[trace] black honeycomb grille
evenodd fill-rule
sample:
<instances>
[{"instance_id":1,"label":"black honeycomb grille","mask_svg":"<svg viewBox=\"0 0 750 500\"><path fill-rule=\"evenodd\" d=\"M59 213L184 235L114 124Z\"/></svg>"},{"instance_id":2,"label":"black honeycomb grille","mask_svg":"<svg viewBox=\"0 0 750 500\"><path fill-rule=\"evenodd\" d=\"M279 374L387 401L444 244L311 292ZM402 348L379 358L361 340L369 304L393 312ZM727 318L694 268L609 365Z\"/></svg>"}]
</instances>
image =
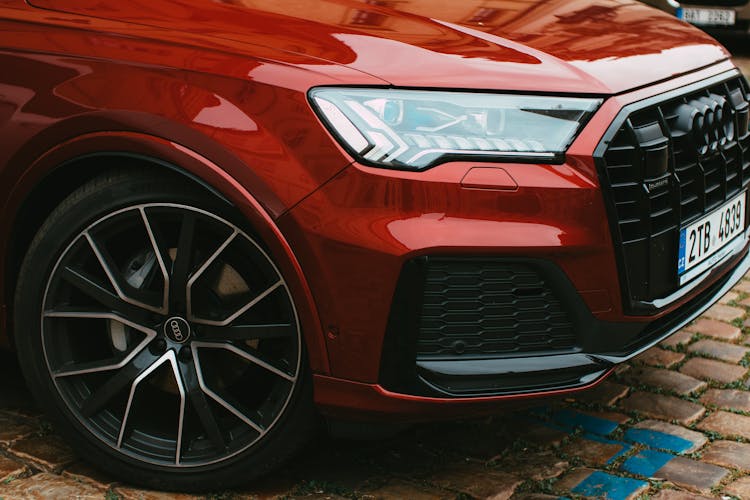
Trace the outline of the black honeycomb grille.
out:
<instances>
[{"instance_id":1,"label":"black honeycomb grille","mask_svg":"<svg viewBox=\"0 0 750 500\"><path fill-rule=\"evenodd\" d=\"M576 340L573 325L561 302L536 269L528 264L499 262L490 260L433 260L429 262L426 271L418 341L418 356L448 355L452 357L484 355L512 355L518 353L559 351L576 348Z\"/></svg>"},{"instance_id":2,"label":"black honeycomb grille","mask_svg":"<svg viewBox=\"0 0 750 500\"><path fill-rule=\"evenodd\" d=\"M616 234L621 244L622 262L627 280L628 295L632 301L649 301L669 295L678 289L677 262L679 228L708 213L743 190L750 182L750 146L748 88L741 77L735 77L632 111L616 130L601 158L604 176L603 185L607 188L616 221ZM721 117L721 126L700 128L696 113L701 116L710 112L712 120Z\"/></svg>"}]
</instances>

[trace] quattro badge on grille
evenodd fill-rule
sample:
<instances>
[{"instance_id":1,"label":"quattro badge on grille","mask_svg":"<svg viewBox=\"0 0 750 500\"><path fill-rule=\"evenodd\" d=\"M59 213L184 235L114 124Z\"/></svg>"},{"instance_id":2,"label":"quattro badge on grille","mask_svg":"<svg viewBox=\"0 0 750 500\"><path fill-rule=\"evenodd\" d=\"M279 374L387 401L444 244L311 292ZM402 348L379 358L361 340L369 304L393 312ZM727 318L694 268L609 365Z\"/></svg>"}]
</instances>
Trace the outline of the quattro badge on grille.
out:
<instances>
[{"instance_id":1,"label":"quattro badge on grille","mask_svg":"<svg viewBox=\"0 0 750 500\"><path fill-rule=\"evenodd\" d=\"M664 178L651 182L647 182L646 185L649 191L650 192L651 192L661 187L666 186L669 184L669 178Z\"/></svg>"}]
</instances>

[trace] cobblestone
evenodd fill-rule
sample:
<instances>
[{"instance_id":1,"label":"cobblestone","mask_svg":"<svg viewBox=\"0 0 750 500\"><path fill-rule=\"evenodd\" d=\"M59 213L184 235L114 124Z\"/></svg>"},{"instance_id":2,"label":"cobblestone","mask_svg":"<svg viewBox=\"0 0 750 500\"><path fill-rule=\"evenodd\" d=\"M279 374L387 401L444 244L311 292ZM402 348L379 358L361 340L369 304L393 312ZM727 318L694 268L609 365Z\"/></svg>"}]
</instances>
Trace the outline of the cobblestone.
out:
<instances>
[{"instance_id":1,"label":"cobblestone","mask_svg":"<svg viewBox=\"0 0 750 500\"><path fill-rule=\"evenodd\" d=\"M741 293L750 294L750 280L745 278L736 284L733 288L733 290ZM750 63L750 57L747 57L745 65ZM748 67L747 74L750 74L750 64Z\"/></svg>"},{"instance_id":2,"label":"cobblestone","mask_svg":"<svg viewBox=\"0 0 750 500\"><path fill-rule=\"evenodd\" d=\"M26 466L20 462L9 458L0 456L0 483L8 482L14 478L18 477L25 473L26 469Z\"/></svg>"},{"instance_id":3,"label":"cobblestone","mask_svg":"<svg viewBox=\"0 0 750 500\"><path fill-rule=\"evenodd\" d=\"M710 494L711 490L716 486L729 474L728 470L718 466L710 464L698 462L684 457L677 456L668 462L656 472L656 477L661 477L679 486L695 492L706 494Z\"/></svg>"},{"instance_id":4,"label":"cobblestone","mask_svg":"<svg viewBox=\"0 0 750 500\"><path fill-rule=\"evenodd\" d=\"M671 489L667 489L659 491L659 493L652 497L652 500L698 500L712 498L700 495L696 495L692 493L687 493L683 491L679 491Z\"/></svg>"},{"instance_id":5,"label":"cobblestone","mask_svg":"<svg viewBox=\"0 0 750 500\"><path fill-rule=\"evenodd\" d=\"M685 358L684 354L671 351L657 347L650 349L637 357L636 360L651 366L670 368L681 361Z\"/></svg>"},{"instance_id":6,"label":"cobblestone","mask_svg":"<svg viewBox=\"0 0 750 500\"><path fill-rule=\"evenodd\" d=\"M195 498L195 497L191 495L145 490L120 486L116 488L112 491L119 496L121 500L187 500Z\"/></svg>"},{"instance_id":7,"label":"cobblestone","mask_svg":"<svg viewBox=\"0 0 750 500\"><path fill-rule=\"evenodd\" d=\"M368 492L364 497L368 499L402 499L425 500L435 500L451 498L446 492L438 489L426 486L418 486L402 480L394 480L379 488Z\"/></svg>"},{"instance_id":8,"label":"cobblestone","mask_svg":"<svg viewBox=\"0 0 750 500\"><path fill-rule=\"evenodd\" d=\"M682 346L688 345L691 341L695 333L687 329L683 329L672 335L668 338L661 342L660 345L664 347L675 348Z\"/></svg>"},{"instance_id":9,"label":"cobblestone","mask_svg":"<svg viewBox=\"0 0 750 500\"><path fill-rule=\"evenodd\" d=\"M634 411L646 416L668 421L675 420L685 425L689 425L702 417L706 410L701 405L684 400L676 397L644 392L636 392L620 403L623 410L630 411Z\"/></svg>"},{"instance_id":10,"label":"cobblestone","mask_svg":"<svg viewBox=\"0 0 750 500\"><path fill-rule=\"evenodd\" d=\"M541 481L546 481L559 477L571 468L569 462L558 457L558 453L557 449L550 450L538 451L533 454L510 454L499 460L495 460L491 461L497 470L512 470L515 475L526 480Z\"/></svg>"},{"instance_id":11,"label":"cobblestone","mask_svg":"<svg viewBox=\"0 0 750 500\"><path fill-rule=\"evenodd\" d=\"M706 387L706 382L694 378L676 371L646 367L635 367L627 373L624 378L633 384L637 385L641 384L653 387L667 389L681 395L688 395L699 391Z\"/></svg>"},{"instance_id":12,"label":"cobblestone","mask_svg":"<svg viewBox=\"0 0 750 500\"><path fill-rule=\"evenodd\" d=\"M750 345L750 319L745 319L750 303L750 279L746 278L703 316L634 361L617 369L615 376L587 392L575 394L546 408L522 411L479 421L424 424L390 439L359 443L320 438L314 447L271 477L231 492L218 492L201 497L143 490L120 482L76 457L34 408L20 377L20 370L10 354L0 352L0 499L9 500L72 498L106 500L183 500L204 498L261 499L293 498L318 499L430 499L478 498L549 500L561 497L679 500L730 497L750 499L750 416L734 412L750 413L750 381L741 360ZM745 335L734 323L744 318ZM742 60L750 72L750 56ZM739 298L743 308L730 305Z\"/></svg>"},{"instance_id":13,"label":"cobblestone","mask_svg":"<svg viewBox=\"0 0 750 500\"><path fill-rule=\"evenodd\" d=\"M454 467L441 473L432 481L439 487L461 493L473 498L483 498L497 500L502 500L510 498L518 485L523 481L519 478L505 472L490 470L484 468Z\"/></svg>"},{"instance_id":14,"label":"cobblestone","mask_svg":"<svg viewBox=\"0 0 750 500\"><path fill-rule=\"evenodd\" d=\"M687 429L683 427L656 420L646 420L635 424L634 429L639 429L653 432L649 439L643 439L636 441L652 448L659 448L681 453L691 453L700 449L708 442L708 438L701 433ZM675 447L674 438L679 438L690 444L679 443L678 447ZM667 436L672 441L665 441L662 436Z\"/></svg>"},{"instance_id":15,"label":"cobblestone","mask_svg":"<svg viewBox=\"0 0 750 500\"><path fill-rule=\"evenodd\" d=\"M703 430L714 431L726 437L740 437L750 440L750 417L724 411L717 411L709 416L699 424L699 428Z\"/></svg>"},{"instance_id":16,"label":"cobblestone","mask_svg":"<svg viewBox=\"0 0 750 500\"><path fill-rule=\"evenodd\" d=\"M92 483L106 489L113 487L117 483L112 478L101 471L95 468L87 462L77 461L64 469L62 474L74 480L79 481Z\"/></svg>"},{"instance_id":17,"label":"cobblestone","mask_svg":"<svg viewBox=\"0 0 750 500\"><path fill-rule=\"evenodd\" d=\"M10 481L3 485L0 493L4 498L11 499L103 499L106 491L89 483L82 482L60 475L49 473L41 473L29 477Z\"/></svg>"},{"instance_id":18,"label":"cobblestone","mask_svg":"<svg viewBox=\"0 0 750 500\"><path fill-rule=\"evenodd\" d=\"M717 341L704 339L697 342L689 346L688 351L695 353L704 355L731 363L736 364L740 362L750 350L750 349L740 346Z\"/></svg>"},{"instance_id":19,"label":"cobblestone","mask_svg":"<svg viewBox=\"0 0 750 500\"><path fill-rule=\"evenodd\" d=\"M732 290L724 295L718 302L722 304L732 305L730 304L740 299L740 292L738 291Z\"/></svg>"},{"instance_id":20,"label":"cobblestone","mask_svg":"<svg viewBox=\"0 0 750 500\"><path fill-rule=\"evenodd\" d=\"M730 323L735 320L744 318L745 310L741 308L720 304L716 304L706 311L705 316L709 318Z\"/></svg>"},{"instance_id":21,"label":"cobblestone","mask_svg":"<svg viewBox=\"0 0 750 500\"><path fill-rule=\"evenodd\" d=\"M685 328L685 331L692 333L699 333L703 335L713 337L719 339L732 341L740 338L742 334L741 329L733 325L711 319L701 318L693 324Z\"/></svg>"},{"instance_id":22,"label":"cobblestone","mask_svg":"<svg viewBox=\"0 0 750 500\"><path fill-rule=\"evenodd\" d=\"M750 498L750 477L745 476L739 479L727 486L723 491L728 494L736 497L740 499L746 499Z\"/></svg>"},{"instance_id":23,"label":"cobblestone","mask_svg":"<svg viewBox=\"0 0 750 500\"><path fill-rule=\"evenodd\" d=\"M35 431L34 427L22 421L17 417L0 415L0 444L7 445L14 441L21 439L31 434Z\"/></svg>"},{"instance_id":24,"label":"cobblestone","mask_svg":"<svg viewBox=\"0 0 750 500\"><path fill-rule=\"evenodd\" d=\"M702 460L711 463L729 468L735 468L750 472L750 444L741 443L733 441L714 441L702 454Z\"/></svg>"},{"instance_id":25,"label":"cobblestone","mask_svg":"<svg viewBox=\"0 0 750 500\"><path fill-rule=\"evenodd\" d=\"M584 438L580 438L572 441L562 448L563 453L569 456L575 456L587 465L594 466L604 466L611 462L613 458L628 448L624 443L608 442Z\"/></svg>"},{"instance_id":26,"label":"cobblestone","mask_svg":"<svg viewBox=\"0 0 750 500\"><path fill-rule=\"evenodd\" d=\"M599 403L605 406L614 406L618 401L627 396L630 390L628 386L608 381L605 381L589 391L585 391L575 395L575 399L582 402L595 403Z\"/></svg>"},{"instance_id":27,"label":"cobblestone","mask_svg":"<svg viewBox=\"0 0 750 500\"><path fill-rule=\"evenodd\" d=\"M556 491L562 494L570 491L593 473L595 472L595 469L585 468L575 468L568 472L560 481L555 484L555 491Z\"/></svg>"},{"instance_id":28,"label":"cobblestone","mask_svg":"<svg viewBox=\"0 0 750 500\"><path fill-rule=\"evenodd\" d=\"M542 446L546 446L559 447L563 440L567 438L569 434L562 430L545 425L540 424L528 426L521 434L522 438L532 443Z\"/></svg>"},{"instance_id":29,"label":"cobblestone","mask_svg":"<svg viewBox=\"0 0 750 500\"><path fill-rule=\"evenodd\" d=\"M680 371L687 375L705 380L712 380L726 384L729 384L740 380L745 376L747 369L736 364L731 364L709 359L699 358L692 358L681 367Z\"/></svg>"},{"instance_id":30,"label":"cobblestone","mask_svg":"<svg viewBox=\"0 0 750 500\"><path fill-rule=\"evenodd\" d=\"M50 471L57 471L62 469L66 465L71 463L75 460L75 456L70 448L58 436L34 436L29 438L20 440L10 447L10 451L19 457L29 459L36 467Z\"/></svg>"},{"instance_id":31,"label":"cobblestone","mask_svg":"<svg viewBox=\"0 0 750 500\"><path fill-rule=\"evenodd\" d=\"M708 389L701 398L701 402L708 405L716 406L721 409L732 409L746 412L750 412L750 392L737 390L730 390Z\"/></svg>"},{"instance_id":32,"label":"cobblestone","mask_svg":"<svg viewBox=\"0 0 750 500\"><path fill-rule=\"evenodd\" d=\"M630 421L631 417L623 413L601 410L603 411L581 411L581 413L587 415L603 419L620 424L624 424Z\"/></svg>"}]
</instances>

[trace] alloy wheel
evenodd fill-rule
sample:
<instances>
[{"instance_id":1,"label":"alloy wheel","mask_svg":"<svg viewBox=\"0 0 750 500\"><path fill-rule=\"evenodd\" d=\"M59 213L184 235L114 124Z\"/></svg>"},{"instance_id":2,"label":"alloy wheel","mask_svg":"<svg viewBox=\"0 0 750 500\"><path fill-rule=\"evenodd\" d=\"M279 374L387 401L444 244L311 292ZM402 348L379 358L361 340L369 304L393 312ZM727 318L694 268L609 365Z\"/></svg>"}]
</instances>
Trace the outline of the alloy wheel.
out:
<instances>
[{"instance_id":1,"label":"alloy wheel","mask_svg":"<svg viewBox=\"0 0 750 500\"><path fill-rule=\"evenodd\" d=\"M285 281L265 251L253 239L229 221L197 208L181 204L154 203L129 206L100 218L80 233L65 249L53 269L44 294L41 335L45 359L54 386L76 421L104 444L137 461L170 467L193 467L222 462L255 445L274 427L291 399L300 374L302 344L296 310Z\"/></svg>"}]
</instances>

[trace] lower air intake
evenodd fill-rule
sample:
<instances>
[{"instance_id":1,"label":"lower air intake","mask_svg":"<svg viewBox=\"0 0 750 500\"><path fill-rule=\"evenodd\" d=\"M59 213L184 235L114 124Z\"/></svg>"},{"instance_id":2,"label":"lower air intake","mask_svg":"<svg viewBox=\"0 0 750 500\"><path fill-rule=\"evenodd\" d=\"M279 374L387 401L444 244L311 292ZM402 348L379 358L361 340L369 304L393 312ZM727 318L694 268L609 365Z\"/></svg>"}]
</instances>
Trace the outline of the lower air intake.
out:
<instances>
[{"instance_id":1,"label":"lower air intake","mask_svg":"<svg viewBox=\"0 0 750 500\"><path fill-rule=\"evenodd\" d=\"M417 344L417 358L438 357L512 356L533 353L572 350L576 345L576 338L572 322L555 292L550 288L539 271L529 264L477 259L433 259L429 260L426 270Z\"/></svg>"}]
</instances>

